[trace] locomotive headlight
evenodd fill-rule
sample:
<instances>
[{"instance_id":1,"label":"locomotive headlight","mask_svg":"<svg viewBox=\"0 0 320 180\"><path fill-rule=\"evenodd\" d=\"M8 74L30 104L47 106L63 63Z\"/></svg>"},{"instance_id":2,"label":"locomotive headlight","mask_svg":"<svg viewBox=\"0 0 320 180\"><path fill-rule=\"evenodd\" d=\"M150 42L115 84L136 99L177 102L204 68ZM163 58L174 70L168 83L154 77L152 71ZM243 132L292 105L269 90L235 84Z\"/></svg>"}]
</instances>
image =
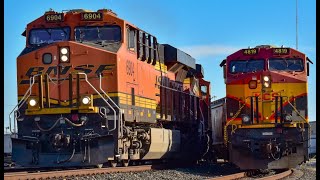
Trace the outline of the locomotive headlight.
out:
<instances>
[{"instance_id":1,"label":"locomotive headlight","mask_svg":"<svg viewBox=\"0 0 320 180\"><path fill-rule=\"evenodd\" d=\"M271 80L269 76L263 76L262 78L263 82L262 80L263 87L268 88L270 88L271 84Z\"/></svg>"},{"instance_id":2,"label":"locomotive headlight","mask_svg":"<svg viewBox=\"0 0 320 180\"><path fill-rule=\"evenodd\" d=\"M264 84L264 87L268 88L270 85L270 83L268 82L264 82L263 86Z\"/></svg>"},{"instance_id":3,"label":"locomotive headlight","mask_svg":"<svg viewBox=\"0 0 320 180\"><path fill-rule=\"evenodd\" d=\"M37 101L34 99L30 99L29 101L29 105L33 107L37 104Z\"/></svg>"},{"instance_id":4,"label":"locomotive headlight","mask_svg":"<svg viewBox=\"0 0 320 180\"><path fill-rule=\"evenodd\" d=\"M90 102L90 98L87 96L86 96L82 98L82 102L84 105L88 105Z\"/></svg>"},{"instance_id":5,"label":"locomotive headlight","mask_svg":"<svg viewBox=\"0 0 320 180\"><path fill-rule=\"evenodd\" d=\"M66 48L61 48L60 52L62 53L60 54L66 55L68 53L68 49Z\"/></svg>"},{"instance_id":6,"label":"locomotive headlight","mask_svg":"<svg viewBox=\"0 0 320 180\"><path fill-rule=\"evenodd\" d=\"M248 115L244 115L242 118L242 122L246 124L248 124L250 121L250 117Z\"/></svg>"},{"instance_id":7,"label":"locomotive headlight","mask_svg":"<svg viewBox=\"0 0 320 180\"><path fill-rule=\"evenodd\" d=\"M62 55L64 56L61 56L61 61L63 62L67 62L68 61L68 57L66 55Z\"/></svg>"},{"instance_id":8,"label":"locomotive headlight","mask_svg":"<svg viewBox=\"0 0 320 180\"><path fill-rule=\"evenodd\" d=\"M60 50L60 62L64 63L69 62L70 62L70 58L69 47L61 47Z\"/></svg>"}]
</instances>

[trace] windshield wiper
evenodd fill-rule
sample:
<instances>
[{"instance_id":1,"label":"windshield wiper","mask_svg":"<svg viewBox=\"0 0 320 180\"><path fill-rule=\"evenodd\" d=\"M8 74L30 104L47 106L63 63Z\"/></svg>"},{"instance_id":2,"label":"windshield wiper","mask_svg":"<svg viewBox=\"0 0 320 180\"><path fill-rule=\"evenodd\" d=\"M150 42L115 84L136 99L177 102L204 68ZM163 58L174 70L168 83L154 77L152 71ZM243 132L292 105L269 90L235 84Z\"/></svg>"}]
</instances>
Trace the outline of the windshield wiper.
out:
<instances>
[{"instance_id":1,"label":"windshield wiper","mask_svg":"<svg viewBox=\"0 0 320 180\"><path fill-rule=\"evenodd\" d=\"M100 30L98 26L97 29L97 35L100 40L101 40L100 34Z\"/></svg>"},{"instance_id":2,"label":"windshield wiper","mask_svg":"<svg viewBox=\"0 0 320 180\"><path fill-rule=\"evenodd\" d=\"M50 35L51 38L51 33L47 27L46 29L44 25L41 26L45 29L44 30Z\"/></svg>"},{"instance_id":3,"label":"windshield wiper","mask_svg":"<svg viewBox=\"0 0 320 180\"><path fill-rule=\"evenodd\" d=\"M119 41L111 40L98 40L94 43L97 44L98 44L102 46L102 47L105 46L110 45L115 43L119 43Z\"/></svg>"},{"instance_id":4,"label":"windshield wiper","mask_svg":"<svg viewBox=\"0 0 320 180\"><path fill-rule=\"evenodd\" d=\"M47 29L45 28L46 31L50 36L51 39L51 32Z\"/></svg>"},{"instance_id":5,"label":"windshield wiper","mask_svg":"<svg viewBox=\"0 0 320 180\"><path fill-rule=\"evenodd\" d=\"M65 33L63 34L68 35L67 31L65 31L65 30L59 23L60 28L58 29L60 29Z\"/></svg>"}]
</instances>

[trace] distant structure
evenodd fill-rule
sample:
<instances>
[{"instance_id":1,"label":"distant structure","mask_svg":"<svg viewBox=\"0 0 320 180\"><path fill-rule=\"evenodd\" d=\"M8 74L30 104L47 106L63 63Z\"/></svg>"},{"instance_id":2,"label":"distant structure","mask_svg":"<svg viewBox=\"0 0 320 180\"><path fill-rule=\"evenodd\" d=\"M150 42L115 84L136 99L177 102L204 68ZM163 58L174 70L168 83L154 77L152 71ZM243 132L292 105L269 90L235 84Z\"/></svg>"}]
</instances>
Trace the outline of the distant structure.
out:
<instances>
[{"instance_id":1,"label":"distant structure","mask_svg":"<svg viewBox=\"0 0 320 180\"><path fill-rule=\"evenodd\" d=\"M4 155L6 156L11 155L12 151L12 145L11 138L11 134L4 134Z\"/></svg>"},{"instance_id":2,"label":"distant structure","mask_svg":"<svg viewBox=\"0 0 320 180\"><path fill-rule=\"evenodd\" d=\"M313 157L316 153L316 121L311 121L310 123L309 121L311 128L310 134L311 132L310 139L309 155L311 157Z\"/></svg>"}]
</instances>

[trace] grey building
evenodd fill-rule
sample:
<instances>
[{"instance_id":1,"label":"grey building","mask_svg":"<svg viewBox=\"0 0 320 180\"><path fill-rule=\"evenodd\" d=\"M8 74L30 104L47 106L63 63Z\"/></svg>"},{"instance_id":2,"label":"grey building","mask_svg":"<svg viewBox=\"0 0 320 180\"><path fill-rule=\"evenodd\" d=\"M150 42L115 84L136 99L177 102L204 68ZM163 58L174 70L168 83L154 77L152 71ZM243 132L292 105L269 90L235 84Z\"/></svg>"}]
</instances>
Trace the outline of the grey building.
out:
<instances>
[{"instance_id":1,"label":"grey building","mask_svg":"<svg viewBox=\"0 0 320 180\"><path fill-rule=\"evenodd\" d=\"M316 153L316 121L310 121L309 123L311 127L310 130L310 139L309 154L311 157L315 155Z\"/></svg>"},{"instance_id":2,"label":"grey building","mask_svg":"<svg viewBox=\"0 0 320 180\"><path fill-rule=\"evenodd\" d=\"M11 154L12 150L11 135L12 134L4 134L4 154Z\"/></svg>"}]
</instances>

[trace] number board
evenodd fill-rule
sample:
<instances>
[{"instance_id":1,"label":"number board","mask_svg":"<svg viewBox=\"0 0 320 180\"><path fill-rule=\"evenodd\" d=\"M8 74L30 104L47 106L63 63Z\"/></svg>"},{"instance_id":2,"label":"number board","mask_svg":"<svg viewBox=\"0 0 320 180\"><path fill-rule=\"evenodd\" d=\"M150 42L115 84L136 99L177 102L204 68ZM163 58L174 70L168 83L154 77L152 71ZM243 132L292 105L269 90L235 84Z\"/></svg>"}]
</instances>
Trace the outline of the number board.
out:
<instances>
[{"instance_id":1,"label":"number board","mask_svg":"<svg viewBox=\"0 0 320 180\"><path fill-rule=\"evenodd\" d=\"M255 49L243 49L243 55L254 55L258 54L258 49L254 48Z\"/></svg>"},{"instance_id":2,"label":"number board","mask_svg":"<svg viewBox=\"0 0 320 180\"><path fill-rule=\"evenodd\" d=\"M50 23L55 22L62 22L64 20L64 16L63 13L60 13L56 14L46 14L45 17L46 22Z\"/></svg>"},{"instance_id":3,"label":"number board","mask_svg":"<svg viewBox=\"0 0 320 180\"><path fill-rule=\"evenodd\" d=\"M84 12L86 13L81 13L81 20L84 21L102 21L103 19L103 14L100 12Z\"/></svg>"},{"instance_id":4,"label":"number board","mask_svg":"<svg viewBox=\"0 0 320 180\"><path fill-rule=\"evenodd\" d=\"M288 55L290 53L290 49L288 48L273 48L273 54L284 55Z\"/></svg>"}]
</instances>

